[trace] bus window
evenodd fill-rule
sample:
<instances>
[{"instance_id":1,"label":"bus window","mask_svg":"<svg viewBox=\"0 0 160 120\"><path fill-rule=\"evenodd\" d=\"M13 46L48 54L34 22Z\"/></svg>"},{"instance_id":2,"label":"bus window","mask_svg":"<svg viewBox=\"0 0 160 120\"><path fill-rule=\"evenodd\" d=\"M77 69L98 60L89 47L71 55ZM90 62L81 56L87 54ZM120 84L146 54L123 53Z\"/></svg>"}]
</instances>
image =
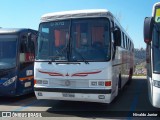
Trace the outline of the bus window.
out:
<instances>
[{"instance_id":1,"label":"bus window","mask_svg":"<svg viewBox=\"0 0 160 120\"><path fill-rule=\"evenodd\" d=\"M160 56L158 55L160 52L160 38L159 40L160 37L158 32L156 28L157 27L154 27L153 32L153 52L154 50L153 54L154 58L152 59L154 60L153 65L154 72L156 72L160 73Z\"/></svg>"},{"instance_id":2,"label":"bus window","mask_svg":"<svg viewBox=\"0 0 160 120\"><path fill-rule=\"evenodd\" d=\"M27 34L27 33L23 34L22 34L20 38L21 39L20 43L21 41L20 46L20 62L30 62L34 61L35 48L34 44L35 45L33 40L32 37L31 33Z\"/></svg>"},{"instance_id":3,"label":"bus window","mask_svg":"<svg viewBox=\"0 0 160 120\"><path fill-rule=\"evenodd\" d=\"M20 49L20 53L24 53L27 52L27 35L23 35L22 37L21 35L21 42Z\"/></svg>"},{"instance_id":4,"label":"bus window","mask_svg":"<svg viewBox=\"0 0 160 120\"><path fill-rule=\"evenodd\" d=\"M35 54L35 49L36 39L36 35L29 33L28 36L28 49L29 53L31 53Z\"/></svg>"},{"instance_id":5,"label":"bus window","mask_svg":"<svg viewBox=\"0 0 160 120\"><path fill-rule=\"evenodd\" d=\"M126 38L125 34L123 34L124 36L124 40L123 38L124 44L124 49L126 49Z\"/></svg>"},{"instance_id":6,"label":"bus window","mask_svg":"<svg viewBox=\"0 0 160 120\"><path fill-rule=\"evenodd\" d=\"M127 36L125 34L125 39L126 37L125 42L125 49L127 49Z\"/></svg>"},{"instance_id":7,"label":"bus window","mask_svg":"<svg viewBox=\"0 0 160 120\"><path fill-rule=\"evenodd\" d=\"M121 46L123 49L123 32L121 32Z\"/></svg>"},{"instance_id":8,"label":"bus window","mask_svg":"<svg viewBox=\"0 0 160 120\"><path fill-rule=\"evenodd\" d=\"M37 50L38 50L37 53L38 53L36 57L37 58L43 59L44 58L48 58L49 54L50 54L49 49L49 45L54 43L50 43L49 39L46 38L49 38L50 34L49 36L50 32L50 30L47 25L44 25L42 28L40 25L41 31L39 33L38 40L37 45L38 43Z\"/></svg>"},{"instance_id":9,"label":"bus window","mask_svg":"<svg viewBox=\"0 0 160 120\"><path fill-rule=\"evenodd\" d=\"M123 48L125 48L125 37L123 32L123 41L122 39L123 43Z\"/></svg>"},{"instance_id":10,"label":"bus window","mask_svg":"<svg viewBox=\"0 0 160 120\"><path fill-rule=\"evenodd\" d=\"M100 45L102 46L104 43L103 44L104 40L103 42L104 37L103 39L104 35L103 37L104 32L104 28L102 27L93 27L92 30L92 41L93 45L97 45L95 44Z\"/></svg>"},{"instance_id":11,"label":"bus window","mask_svg":"<svg viewBox=\"0 0 160 120\"><path fill-rule=\"evenodd\" d=\"M17 58L17 52L16 54L17 50L17 45L18 37L15 35L0 35L0 60L1 64L0 65L0 69L5 68L3 69L7 68L6 69L15 67L16 65L16 60L17 62L16 56Z\"/></svg>"},{"instance_id":12,"label":"bus window","mask_svg":"<svg viewBox=\"0 0 160 120\"><path fill-rule=\"evenodd\" d=\"M55 38L55 47L59 47L63 46L64 48L66 41L66 40L69 36L68 32L67 32L64 30L54 30Z\"/></svg>"},{"instance_id":13,"label":"bus window","mask_svg":"<svg viewBox=\"0 0 160 120\"><path fill-rule=\"evenodd\" d=\"M129 37L127 40L127 48L129 51Z\"/></svg>"},{"instance_id":14,"label":"bus window","mask_svg":"<svg viewBox=\"0 0 160 120\"><path fill-rule=\"evenodd\" d=\"M76 19L78 20L73 20L72 25L73 29L72 30L72 36L71 43L72 41L73 55L72 53L74 59L73 60L76 58L76 60L82 61L82 54L84 58L89 61L104 61L109 59L110 52L109 47L110 49L110 38L109 27L109 23L107 19L86 19L80 20ZM106 55L107 53L107 57Z\"/></svg>"}]
</instances>

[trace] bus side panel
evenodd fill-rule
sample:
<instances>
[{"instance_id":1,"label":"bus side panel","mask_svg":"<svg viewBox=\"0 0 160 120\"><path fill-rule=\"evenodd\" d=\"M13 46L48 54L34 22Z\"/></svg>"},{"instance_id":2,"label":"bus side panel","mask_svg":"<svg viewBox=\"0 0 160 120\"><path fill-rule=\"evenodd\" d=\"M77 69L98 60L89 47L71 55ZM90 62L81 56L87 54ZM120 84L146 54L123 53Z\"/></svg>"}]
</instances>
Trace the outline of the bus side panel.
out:
<instances>
[{"instance_id":1,"label":"bus side panel","mask_svg":"<svg viewBox=\"0 0 160 120\"><path fill-rule=\"evenodd\" d=\"M21 32L20 36L18 37L20 37L19 48L20 46L19 51L19 56L18 60L19 64L19 72L18 79L19 77L17 84L18 88L17 86L17 94L20 95L30 93L34 91L34 60L35 54L36 38L36 34L35 36L36 31L28 30L24 32ZM26 42L29 41L31 42Z\"/></svg>"},{"instance_id":2,"label":"bus side panel","mask_svg":"<svg viewBox=\"0 0 160 120\"><path fill-rule=\"evenodd\" d=\"M19 78L17 84L18 88L17 86L17 94L20 95L29 93L33 92L34 88L34 79L33 74L34 76L34 69L33 71L34 67L34 63L22 63L21 62L20 67L21 65L19 73Z\"/></svg>"},{"instance_id":3,"label":"bus side panel","mask_svg":"<svg viewBox=\"0 0 160 120\"><path fill-rule=\"evenodd\" d=\"M5 83L10 79L16 76L17 76L17 72L16 69L11 69L13 70L2 71L0 74L0 96L15 96L16 94L16 85L17 79L12 83L9 85L4 85L4 83Z\"/></svg>"},{"instance_id":4,"label":"bus side panel","mask_svg":"<svg viewBox=\"0 0 160 120\"><path fill-rule=\"evenodd\" d=\"M129 66L130 62L127 60L129 60L129 56L128 53L129 55L128 51L127 51L123 49L122 52L122 65L121 78L121 88L127 83L129 76Z\"/></svg>"}]
</instances>

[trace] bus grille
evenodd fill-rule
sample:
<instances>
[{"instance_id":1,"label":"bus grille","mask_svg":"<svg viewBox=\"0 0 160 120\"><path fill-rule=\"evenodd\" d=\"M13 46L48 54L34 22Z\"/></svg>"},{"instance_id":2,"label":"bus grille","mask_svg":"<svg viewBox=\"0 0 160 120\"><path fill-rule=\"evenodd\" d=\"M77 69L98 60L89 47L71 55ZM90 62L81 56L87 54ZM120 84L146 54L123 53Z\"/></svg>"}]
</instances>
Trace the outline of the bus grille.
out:
<instances>
[{"instance_id":1,"label":"bus grille","mask_svg":"<svg viewBox=\"0 0 160 120\"><path fill-rule=\"evenodd\" d=\"M49 86L54 87L61 87L72 88L76 88L74 87L78 88L85 87L89 87L89 80L81 80L83 79L76 80L78 79L74 80L63 80L55 79L57 80L53 79L55 80L51 79L50 78L49 85Z\"/></svg>"}]
</instances>

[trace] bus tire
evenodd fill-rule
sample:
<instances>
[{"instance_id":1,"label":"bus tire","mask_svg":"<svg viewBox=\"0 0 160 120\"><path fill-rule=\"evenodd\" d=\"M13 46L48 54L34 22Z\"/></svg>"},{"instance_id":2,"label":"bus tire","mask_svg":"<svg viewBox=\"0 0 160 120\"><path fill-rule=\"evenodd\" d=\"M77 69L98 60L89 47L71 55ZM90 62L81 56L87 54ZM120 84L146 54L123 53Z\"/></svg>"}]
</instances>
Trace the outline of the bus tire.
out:
<instances>
[{"instance_id":1,"label":"bus tire","mask_svg":"<svg viewBox=\"0 0 160 120\"><path fill-rule=\"evenodd\" d=\"M119 93L119 87L118 89L119 85L117 83L116 88L115 98L116 97L117 97Z\"/></svg>"},{"instance_id":2,"label":"bus tire","mask_svg":"<svg viewBox=\"0 0 160 120\"><path fill-rule=\"evenodd\" d=\"M127 85L130 85L132 80L133 70L131 67L129 74L129 76L128 80Z\"/></svg>"},{"instance_id":3,"label":"bus tire","mask_svg":"<svg viewBox=\"0 0 160 120\"><path fill-rule=\"evenodd\" d=\"M118 85L118 92L122 91L121 90L121 74L119 74L119 78Z\"/></svg>"}]
</instances>

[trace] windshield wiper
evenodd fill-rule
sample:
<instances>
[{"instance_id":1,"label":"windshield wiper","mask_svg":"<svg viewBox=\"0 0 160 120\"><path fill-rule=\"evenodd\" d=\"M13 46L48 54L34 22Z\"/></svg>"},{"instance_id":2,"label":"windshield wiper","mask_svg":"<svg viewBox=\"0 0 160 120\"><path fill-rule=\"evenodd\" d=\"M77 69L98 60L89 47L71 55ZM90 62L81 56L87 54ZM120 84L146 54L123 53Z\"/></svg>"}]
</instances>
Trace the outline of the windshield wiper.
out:
<instances>
[{"instance_id":1,"label":"windshield wiper","mask_svg":"<svg viewBox=\"0 0 160 120\"><path fill-rule=\"evenodd\" d=\"M65 46L62 50L61 48L60 53L57 49L56 53L57 52L55 56L60 55L64 56L63 55L64 51L67 50L68 47L67 46L69 45Z\"/></svg>"},{"instance_id":2,"label":"windshield wiper","mask_svg":"<svg viewBox=\"0 0 160 120\"><path fill-rule=\"evenodd\" d=\"M72 43L71 45L72 41L71 32L72 25L72 21L70 20L69 34L69 40L67 44L67 53L68 61L70 59L71 49L71 48L75 50L75 53L76 52L80 55L78 56L82 56L81 57L85 63L85 64L89 64L88 61L84 60L86 59L81 55L82 54L77 51L76 50L75 48L72 48Z\"/></svg>"},{"instance_id":3,"label":"windshield wiper","mask_svg":"<svg viewBox=\"0 0 160 120\"><path fill-rule=\"evenodd\" d=\"M55 58L61 58L63 56L59 56L55 55L56 56L50 56L47 58L51 58L51 61L48 62L48 64L52 64L53 61L65 61L67 60L57 59Z\"/></svg>"},{"instance_id":4,"label":"windshield wiper","mask_svg":"<svg viewBox=\"0 0 160 120\"><path fill-rule=\"evenodd\" d=\"M83 56L83 55L74 48L73 48L76 53L80 56L85 63L85 64L89 64L89 63Z\"/></svg>"},{"instance_id":5,"label":"windshield wiper","mask_svg":"<svg viewBox=\"0 0 160 120\"><path fill-rule=\"evenodd\" d=\"M60 52L57 50L55 55L54 56L50 56L47 58L51 58L51 61L49 61L49 64L51 64L51 62L55 61L59 61L61 60L55 58L58 58L65 57L63 54L66 49L67 51L67 47L66 45L63 49L62 48ZM62 59L61 59L63 61L67 61Z\"/></svg>"}]
</instances>

